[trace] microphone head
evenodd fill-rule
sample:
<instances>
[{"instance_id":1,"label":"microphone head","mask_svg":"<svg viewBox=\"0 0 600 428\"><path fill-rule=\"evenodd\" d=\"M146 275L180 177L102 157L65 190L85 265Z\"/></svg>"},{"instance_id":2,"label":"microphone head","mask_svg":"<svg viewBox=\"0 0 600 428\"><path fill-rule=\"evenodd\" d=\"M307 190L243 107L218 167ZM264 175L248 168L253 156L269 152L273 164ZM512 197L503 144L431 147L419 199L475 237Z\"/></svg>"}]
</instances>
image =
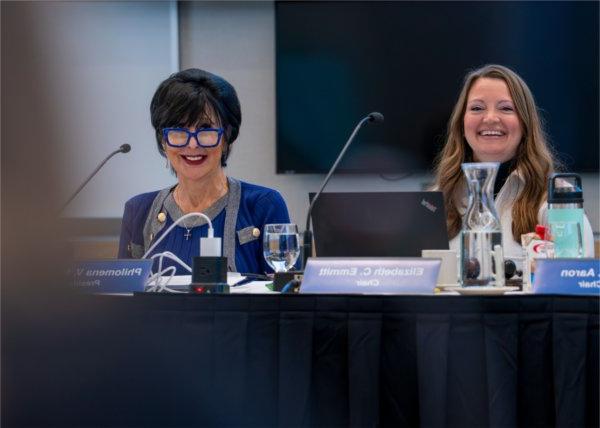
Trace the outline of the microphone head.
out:
<instances>
[{"instance_id":1,"label":"microphone head","mask_svg":"<svg viewBox=\"0 0 600 428\"><path fill-rule=\"evenodd\" d=\"M131 151L131 146L128 144L124 144L120 146L120 151L123 153L127 153Z\"/></svg>"},{"instance_id":2,"label":"microphone head","mask_svg":"<svg viewBox=\"0 0 600 428\"><path fill-rule=\"evenodd\" d=\"M384 117L381 113L377 112L373 112L369 114L368 117L369 122L380 123L384 122Z\"/></svg>"}]
</instances>

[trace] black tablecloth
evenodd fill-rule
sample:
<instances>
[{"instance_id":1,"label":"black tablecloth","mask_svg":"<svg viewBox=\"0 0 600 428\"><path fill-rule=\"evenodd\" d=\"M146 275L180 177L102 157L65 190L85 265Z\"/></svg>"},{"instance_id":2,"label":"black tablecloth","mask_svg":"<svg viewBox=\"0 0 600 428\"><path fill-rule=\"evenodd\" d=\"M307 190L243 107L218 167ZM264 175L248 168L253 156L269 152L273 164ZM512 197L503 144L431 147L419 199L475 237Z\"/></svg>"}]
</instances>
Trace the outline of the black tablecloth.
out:
<instances>
[{"instance_id":1,"label":"black tablecloth","mask_svg":"<svg viewBox=\"0 0 600 428\"><path fill-rule=\"evenodd\" d=\"M190 295L137 295L133 297L90 296L74 298L74 309L63 316L55 316L45 329L23 320L19 332L3 338L3 426L381 426L494 426L599 426L599 298L544 296L462 297L259 295L194 296Z\"/></svg>"}]
</instances>

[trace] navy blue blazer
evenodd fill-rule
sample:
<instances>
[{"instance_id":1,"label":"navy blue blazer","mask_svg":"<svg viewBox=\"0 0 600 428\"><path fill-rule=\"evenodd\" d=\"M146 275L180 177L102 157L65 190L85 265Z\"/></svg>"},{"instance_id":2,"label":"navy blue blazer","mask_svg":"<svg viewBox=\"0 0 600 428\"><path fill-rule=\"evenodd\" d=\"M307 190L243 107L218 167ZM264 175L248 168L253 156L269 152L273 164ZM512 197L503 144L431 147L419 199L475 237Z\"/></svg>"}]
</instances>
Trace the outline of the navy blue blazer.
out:
<instances>
[{"instance_id":1,"label":"navy blue blazer","mask_svg":"<svg viewBox=\"0 0 600 428\"><path fill-rule=\"evenodd\" d=\"M235 197L229 199L222 209L217 208L210 217L213 224L215 236L223 238L223 255L228 258L228 270L244 273L264 273L273 271L264 260L262 238L265 223L290 223L288 211L282 196L275 190L229 178L230 186L229 194ZM119 247L119 258L140 258L147 250L177 218L173 219L173 213L168 211L167 201L170 189L137 195L125 203ZM191 267L193 257L199 255L200 237L207 237L208 225L202 220L202 224L192 227L182 227L181 223L171 231L149 256L169 250ZM178 274L190 274L183 267L165 259L163 263L163 269L167 266L176 266ZM162 213L162 220L159 225L157 213ZM151 233L158 227L162 228L157 233Z\"/></svg>"}]
</instances>

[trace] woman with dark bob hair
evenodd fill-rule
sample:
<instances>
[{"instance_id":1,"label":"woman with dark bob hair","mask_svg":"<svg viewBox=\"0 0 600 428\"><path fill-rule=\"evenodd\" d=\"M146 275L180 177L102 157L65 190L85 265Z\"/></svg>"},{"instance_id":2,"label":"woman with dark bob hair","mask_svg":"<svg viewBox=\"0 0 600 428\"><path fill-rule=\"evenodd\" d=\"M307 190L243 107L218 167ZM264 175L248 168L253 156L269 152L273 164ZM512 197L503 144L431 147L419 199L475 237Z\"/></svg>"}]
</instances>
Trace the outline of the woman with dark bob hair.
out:
<instances>
[{"instance_id":1,"label":"woman with dark bob hair","mask_svg":"<svg viewBox=\"0 0 600 428\"><path fill-rule=\"evenodd\" d=\"M435 188L443 192L446 206L448 231L451 249L458 249L462 218L467 206L467 195L466 184L460 165L465 162L500 162L500 167L496 179L494 191L495 203L501 222L505 258L521 259L524 255L520 242L522 234L534 231L536 224L546 224L548 176L555 171L556 162L546 140L541 121L532 93L521 77L508 68L500 65L490 64L468 73L448 124L446 144L436 160L435 177ZM593 231L586 216L584 228L584 254L588 257L593 257Z\"/></svg>"},{"instance_id":2,"label":"woman with dark bob hair","mask_svg":"<svg viewBox=\"0 0 600 428\"><path fill-rule=\"evenodd\" d=\"M280 194L274 190L240 181L226 176L224 169L233 144L238 136L241 123L241 108L235 89L223 78L199 69L189 69L174 74L160 84L153 97L150 107L151 119L155 132L157 149L177 178L177 184L162 190L138 195L128 201L125 206L119 248L119 258L141 258L172 224L187 213L201 212L211 219L216 237L222 237L222 254L227 258L228 270L246 273L263 273L272 271L263 258L262 235L264 225L270 223L290 223L286 205ZM208 224L201 216L183 219L153 250L152 254L169 251L191 266L192 257L199 255L199 238L207 236ZM187 273L181 267L177 266L178 273Z\"/></svg>"}]
</instances>

